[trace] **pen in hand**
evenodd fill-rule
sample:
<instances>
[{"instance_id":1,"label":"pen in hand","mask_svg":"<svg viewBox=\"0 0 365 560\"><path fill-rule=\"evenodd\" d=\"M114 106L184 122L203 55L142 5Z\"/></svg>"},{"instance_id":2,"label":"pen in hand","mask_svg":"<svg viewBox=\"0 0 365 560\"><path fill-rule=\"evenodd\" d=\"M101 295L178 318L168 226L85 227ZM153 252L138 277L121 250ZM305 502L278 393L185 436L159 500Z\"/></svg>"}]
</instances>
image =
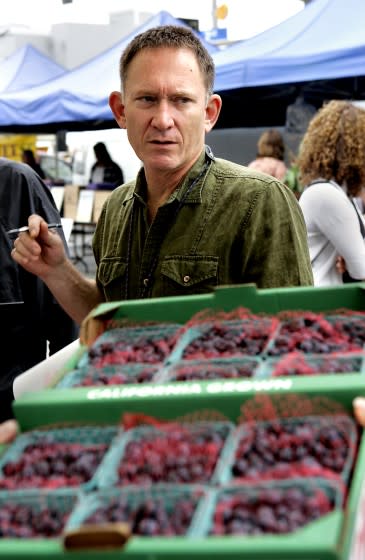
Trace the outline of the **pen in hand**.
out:
<instances>
[{"instance_id":1,"label":"pen in hand","mask_svg":"<svg viewBox=\"0 0 365 560\"><path fill-rule=\"evenodd\" d=\"M26 232L29 231L29 226L23 226L23 227L12 229L7 231L8 236L9 235L13 235L18 234L22 232ZM52 223L48 224L48 229L53 229L62 228L62 223Z\"/></svg>"}]
</instances>

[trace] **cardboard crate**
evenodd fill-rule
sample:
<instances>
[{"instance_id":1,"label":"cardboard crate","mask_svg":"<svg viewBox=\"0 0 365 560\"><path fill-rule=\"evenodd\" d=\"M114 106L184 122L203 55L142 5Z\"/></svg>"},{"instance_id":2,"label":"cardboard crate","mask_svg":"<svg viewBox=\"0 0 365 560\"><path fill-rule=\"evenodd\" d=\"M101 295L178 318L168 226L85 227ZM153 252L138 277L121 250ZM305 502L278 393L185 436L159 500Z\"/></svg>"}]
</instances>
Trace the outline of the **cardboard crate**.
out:
<instances>
[{"instance_id":1,"label":"cardboard crate","mask_svg":"<svg viewBox=\"0 0 365 560\"><path fill-rule=\"evenodd\" d=\"M295 395L304 399L329 399L351 414L353 397L365 394L364 376L357 374L292 378L220 380L201 382L173 382L162 384L95 387L54 390L49 389L23 396L14 406L23 431L41 426L79 422L118 423L123 413L138 412L164 419L182 418L189 414L199 414L203 411L213 412L236 423L240 421L244 404L250 399L263 395L281 399L290 399ZM363 560L365 553L365 441L362 437L345 511L337 510L291 535L259 537L212 537L191 539L175 538L132 538L122 551L93 552L92 557L96 560L113 560L122 557L128 560L153 558L157 560L170 558L199 560L214 559L282 560ZM195 313L205 308L228 311L240 306L249 308L255 312L264 311L271 314L290 309L320 311L331 311L341 308L365 310L364 284L355 284L336 288L300 288L269 290L257 290L252 286L221 288L208 295L103 304L98 307L83 324L83 341L91 344L97 333L102 332L108 319L139 321L160 321L183 322L189 320ZM23 560L34 558L66 559L69 554L64 552L61 541L18 542L0 539L0 558ZM79 358L79 353L68 361L66 369L72 370ZM91 555L88 550L77 554L79 560L89 559Z\"/></svg>"},{"instance_id":2,"label":"cardboard crate","mask_svg":"<svg viewBox=\"0 0 365 560\"><path fill-rule=\"evenodd\" d=\"M216 411L235 422L240 420L243 404L258 394L276 395L284 399L295 393L305 398L315 398L330 399L340 404L350 413L352 409L352 400L357 394L365 394L361 375L347 375L345 384L330 377L318 377L314 385L305 387L302 380L287 379L201 382L174 383L152 387L134 386L119 388L96 389L67 391L49 391L49 400L43 395L34 395L28 406L17 406L22 426L38 423L43 426L51 421L88 422L118 422L123 412L142 412L166 419L207 411ZM214 558L231 559L300 560L360 560L363 550L365 499L364 474L365 470L365 441L362 437L355 469L350 488L346 509L342 511L338 510L292 534L283 536L249 537L214 537L190 539L174 538L132 538L123 550L123 557L128 559L141 558L178 558L207 559L210 555ZM31 558L65 558L61 542L43 541L24 547L24 543L4 540L0 544L0 558L24 560ZM120 552L100 553L94 552L93 558L102 560L119 558ZM79 559L89 558L86 552L80 553ZM60 411L58 419L55 409ZM59 405L63 398L63 407Z\"/></svg>"}]
</instances>

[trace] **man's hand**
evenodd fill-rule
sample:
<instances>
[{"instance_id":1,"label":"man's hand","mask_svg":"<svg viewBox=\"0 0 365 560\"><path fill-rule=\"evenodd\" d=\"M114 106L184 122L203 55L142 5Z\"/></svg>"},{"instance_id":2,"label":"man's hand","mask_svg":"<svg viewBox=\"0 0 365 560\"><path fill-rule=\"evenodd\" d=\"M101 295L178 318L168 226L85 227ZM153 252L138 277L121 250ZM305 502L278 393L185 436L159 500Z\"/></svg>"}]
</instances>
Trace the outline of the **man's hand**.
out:
<instances>
[{"instance_id":1,"label":"man's hand","mask_svg":"<svg viewBox=\"0 0 365 560\"><path fill-rule=\"evenodd\" d=\"M0 424L0 444L4 444L11 443L16 437L19 431L19 427L17 421L12 419L4 422Z\"/></svg>"},{"instance_id":2,"label":"man's hand","mask_svg":"<svg viewBox=\"0 0 365 560\"><path fill-rule=\"evenodd\" d=\"M336 259L336 263L335 264L337 272L341 274L342 275L345 271L346 273L346 264L344 258L340 256L339 255Z\"/></svg>"},{"instance_id":3,"label":"man's hand","mask_svg":"<svg viewBox=\"0 0 365 560\"><path fill-rule=\"evenodd\" d=\"M49 229L47 224L44 219L37 215L31 215L28 221L29 231L20 233L14 242L14 247L11 254L13 259L26 270L44 279L56 267L64 263L67 258L62 239L55 230Z\"/></svg>"},{"instance_id":4,"label":"man's hand","mask_svg":"<svg viewBox=\"0 0 365 560\"><path fill-rule=\"evenodd\" d=\"M358 423L363 427L365 427L365 397L356 397L353 402L353 408L355 417Z\"/></svg>"}]
</instances>

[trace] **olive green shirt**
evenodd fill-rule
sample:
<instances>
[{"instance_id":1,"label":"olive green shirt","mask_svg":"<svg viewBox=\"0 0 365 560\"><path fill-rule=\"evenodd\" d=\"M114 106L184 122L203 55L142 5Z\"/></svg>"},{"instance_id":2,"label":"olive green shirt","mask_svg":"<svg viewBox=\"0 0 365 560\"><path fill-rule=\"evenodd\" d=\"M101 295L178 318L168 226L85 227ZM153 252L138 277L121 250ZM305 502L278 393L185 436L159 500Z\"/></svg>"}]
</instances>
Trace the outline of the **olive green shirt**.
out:
<instances>
[{"instance_id":1,"label":"olive green shirt","mask_svg":"<svg viewBox=\"0 0 365 560\"><path fill-rule=\"evenodd\" d=\"M106 301L147 297L172 296L207 293L218 285L254 283L260 288L306 285L313 285L305 224L296 198L287 187L271 177L222 159L210 160L204 152L166 202L160 207L152 224L147 224L146 183L143 167L139 173L137 179L114 190L106 202L100 215L93 240L93 248L97 266L96 281ZM205 161L208 167L186 195L189 188L201 172ZM179 202L183 202L177 213Z\"/></svg>"}]
</instances>

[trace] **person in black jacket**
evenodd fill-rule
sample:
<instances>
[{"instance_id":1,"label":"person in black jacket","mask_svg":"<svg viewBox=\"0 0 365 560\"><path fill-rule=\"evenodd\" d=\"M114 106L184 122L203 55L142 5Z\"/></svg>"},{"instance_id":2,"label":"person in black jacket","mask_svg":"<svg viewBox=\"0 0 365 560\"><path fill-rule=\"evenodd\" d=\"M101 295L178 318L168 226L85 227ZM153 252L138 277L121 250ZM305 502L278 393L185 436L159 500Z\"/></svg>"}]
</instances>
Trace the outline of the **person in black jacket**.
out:
<instances>
[{"instance_id":1,"label":"person in black jacket","mask_svg":"<svg viewBox=\"0 0 365 560\"><path fill-rule=\"evenodd\" d=\"M13 397L12 387L15 377L43 360L47 357L47 347L50 355L77 339L78 333L77 326L58 304L42 281L32 274L27 272L12 259L11 252L16 234L12 235L9 231L27 224L29 214L41 214L48 223L59 224L61 219L49 189L29 166L0 157L0 256L1 260L0 275L0 315L2 325L0 363L0 421L13 417L12 405ZM53 229L55 235L60 235L67 247L62 228Z\"/></svg>"},{"instance_id":2,"label":"person in black jacket","mask_svg":"<svg viewBox=\"0 0 365 560\"><path fill-rule=\"evenodd\" d=\"M122 170L117 163L113 161L104 143L103 142L99 142L93 146L96 161L91 169L90 183L98 184L109 183L114 187L124 184L124 176Z\"/></svg>"}]
</instances>

